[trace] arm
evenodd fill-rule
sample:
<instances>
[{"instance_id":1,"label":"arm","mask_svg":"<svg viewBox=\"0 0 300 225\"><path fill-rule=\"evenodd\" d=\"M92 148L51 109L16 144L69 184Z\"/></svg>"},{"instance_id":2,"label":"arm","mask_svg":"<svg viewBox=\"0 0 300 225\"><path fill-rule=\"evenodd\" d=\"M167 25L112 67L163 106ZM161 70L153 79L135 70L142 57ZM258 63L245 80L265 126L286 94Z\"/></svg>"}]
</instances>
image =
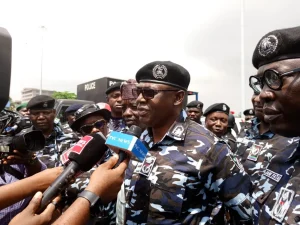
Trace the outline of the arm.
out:
<instances>
[{"instance_id":1,"label":"arm","mask_svg":"<svg viewBox=\"0 0 300 225\"><path fill-rule=\"evenodd\" d=\"M38 191L43 191L60 175L63 170L62 166L56 168L48 169L34 175L28 178L23 179L13 183L5 185L0 187L0 209L6 208L7 207L27 197L32 196Z\"/></svg>"},{"instance_id":2,"label":"arm","mask_svg":"<svg viewBox=\"0 0 300 225\"><path fill-rule=\"evenodd\" d=\"M218 194L220 199L233 213L236 218L241 221L252 221L252 211L253 209L249 197L251 193L252 185L250 178L244 171L243 167L236 156L229 150L227 146L221 143L216 143L214 151L216 155L210 156L214 159L217 159L217 154L222 155L223 152L224 157L217 160L213 160L219 162L215 165L216 167L216 179L215 181L218 186Z\"/></svg>"},{"instance_id":3,"label":"arm","mask_svg":"<svg viewBox=\"0 0 300 225\"><path fill-rule=\"evenodd\" d=\"M119 191L124 178L124 173L127 167L128 163L128 159L123 162L116 168L112 169L117 162L118 158L115 156L110 158L107 162L99 166L96 171L94 171L91 177L88 187L84 189L92 192L99 196L103 203L107 203L111 201L116 198ZM78 225L85 224L90 216L90 205L89 201L83 198L77 198L75 202L68 208L60 218L53 223L53 225L63 225L67 224Z\"/></svg>"}]
</instances>

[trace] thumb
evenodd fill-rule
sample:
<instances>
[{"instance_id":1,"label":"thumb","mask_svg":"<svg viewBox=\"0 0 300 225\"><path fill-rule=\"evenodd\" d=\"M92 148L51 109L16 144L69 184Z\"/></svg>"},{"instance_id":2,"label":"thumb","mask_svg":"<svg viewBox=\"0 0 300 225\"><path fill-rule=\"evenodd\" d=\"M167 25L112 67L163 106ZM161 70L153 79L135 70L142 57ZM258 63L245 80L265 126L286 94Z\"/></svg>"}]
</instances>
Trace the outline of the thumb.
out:
<instances>
[{"instance_id":1,"label":"thumb","mask_svg":"<svg viewBox=\"0 0 300 225\"><path fill-rule=\"evenodd\" d=\"M29 204L25 210L28 210L30 213L35 214L38 209L39 209L41 200L42 198L42 194L41 192L37 192L33 197Z\"/></svg>"},{"instance_id":2,"label":"thumb","mask_svg":"<svg viewBox=\"0 0 300 225\"><path fill-rule=\"evenodd\" d=\"M118 154L115 154L111 157L110 158L107 162L102 165L104 165L108 168L110 169L113 168L113 167L117 162L119 158Z\"/></svg>"}]
</instances>

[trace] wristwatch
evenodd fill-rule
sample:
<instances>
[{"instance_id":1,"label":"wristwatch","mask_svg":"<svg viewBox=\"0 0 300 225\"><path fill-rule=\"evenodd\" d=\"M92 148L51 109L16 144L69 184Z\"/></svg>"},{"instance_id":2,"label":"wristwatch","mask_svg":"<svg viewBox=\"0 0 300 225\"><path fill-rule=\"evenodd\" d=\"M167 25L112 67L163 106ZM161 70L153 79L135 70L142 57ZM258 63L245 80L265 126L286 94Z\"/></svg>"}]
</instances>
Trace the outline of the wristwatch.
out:
<instances>
[{"instance_id":1,"label":"wristwatch","mask_svg":"<svg viewBox=\"0 0 300 225\"><path fill-rule=\"evenodd\" d=\"M87 199L90 203L90 208L92 209L97 203L101 202L101 201L100 197L93 193L93 192L86 190L85 190L78 194L78 197L81 197Z\"/></svg>"}]
</instances>

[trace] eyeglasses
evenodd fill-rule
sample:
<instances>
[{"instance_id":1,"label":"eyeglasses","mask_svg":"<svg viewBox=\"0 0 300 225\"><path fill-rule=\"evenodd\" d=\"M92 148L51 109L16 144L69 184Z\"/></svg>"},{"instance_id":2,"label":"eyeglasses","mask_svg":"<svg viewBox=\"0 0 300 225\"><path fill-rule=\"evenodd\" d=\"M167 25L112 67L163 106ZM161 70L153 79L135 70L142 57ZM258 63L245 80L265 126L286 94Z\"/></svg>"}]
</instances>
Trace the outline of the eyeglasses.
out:
<instances>
[{"instance_id":1,"label":"eyeglasses","mask_svg":"<svg viewBox=\"0 0 300 225\"><path fill-rule=\"evenodd\" d=\"M300 68L297 68L292 70L281 74L275 70L271 69L265 71L261 79L259 79L261 86L260 84L261 89L263 88L264 84L265 83L270 89L275 90L279 90L282 88L283 84L283 77L287 76L291 76L295 73L300 72Z\"/></svg>"},{"instance_id":2,"label":"eyeglasses","mask_svg":"<svg viewBox=\"0 0 300 225\"><path fill-rule=\"evenodd\" d=\"M149 88L135 88L137 89L132 89L132 94L135 96L140 96L138 95L142 94L143 98L147 100L153 99L155 95L159 93L160 92L175 91L179 91L177 90L172 89L162 90L156 90Z\"/></svg>"},{"instance_id":3,"label":"eyeglasses","mask_svg":"<svg viewBox=\"0 0 300 225\"><path fill-rule=\"evenodd\" d=\"M262 86L260 78L256 76L251 76L249 79L249 85L253 90L255 95L259 95L262 89Z\"/></svg>"},{"instance_id":4,"label":"eyeglasses","mask_svg":"<svg viewBox=\"0 0 300 225\"><path fill-rule=\"evenodd\" d=\"M92 132L93 128L100 129L105 125L106 125L106 121L104 120L99 120L97 121L92 124L88 124L84 125L79 128L80 132L84 134L90 134Z\"/></svg>"}]
</instances>

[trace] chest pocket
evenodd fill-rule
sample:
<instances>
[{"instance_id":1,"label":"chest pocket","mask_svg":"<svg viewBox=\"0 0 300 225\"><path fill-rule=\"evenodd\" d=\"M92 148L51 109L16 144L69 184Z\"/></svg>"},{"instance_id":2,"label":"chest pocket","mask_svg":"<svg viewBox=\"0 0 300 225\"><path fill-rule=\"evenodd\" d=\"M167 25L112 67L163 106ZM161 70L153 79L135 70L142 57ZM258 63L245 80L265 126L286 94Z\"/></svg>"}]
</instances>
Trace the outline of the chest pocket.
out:
<instances>
[{"instance_id":1,"label":"chest pocket","mask_svg":"<svg viewBox=\"0 0 300 225\"><path fill-rule=\"evenodd\" d=\"M182 211L183 200L185 196L186 187L187 179L187 174L173 170L168 168L158 167L155 173L154 177L151 182L150 201L149 208L149 212L154 218L156 213L164 216L166 218L170 217L173 218L178 218Z\"/></svg>"}]
</instances>

